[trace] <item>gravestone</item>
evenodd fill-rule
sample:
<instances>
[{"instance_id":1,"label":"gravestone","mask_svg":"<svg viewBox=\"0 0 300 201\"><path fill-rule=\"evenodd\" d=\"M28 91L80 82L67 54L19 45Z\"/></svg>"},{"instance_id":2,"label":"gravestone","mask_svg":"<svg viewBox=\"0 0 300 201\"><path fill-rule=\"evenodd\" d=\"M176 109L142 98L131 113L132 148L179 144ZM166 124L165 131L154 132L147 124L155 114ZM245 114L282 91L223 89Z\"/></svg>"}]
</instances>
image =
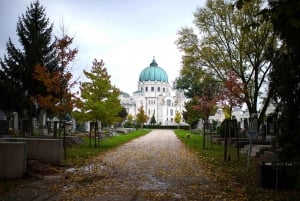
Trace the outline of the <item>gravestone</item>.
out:
<instances>
[{"instance_id":1,"label":"gravestone","mask_svg":"<svg viewBox=\"0 0 300 201\"><path fill-rule=\"evenodd\" d=\"M31 132L31 128L29 127L31 127L30 123L31 123L29 119L22 119L21 128L22 132L24 136L30 136Z\"/></svg>"},{"instance_id":2,"label":"gravestone","mask_svg":"<svg viewBox=\"0 0 300 201\"><path fill-rule=\"evenodd\" d=\"M9 120L0 120L0 135L8 135L9 133Z\"/></svg>"}]
</instances>

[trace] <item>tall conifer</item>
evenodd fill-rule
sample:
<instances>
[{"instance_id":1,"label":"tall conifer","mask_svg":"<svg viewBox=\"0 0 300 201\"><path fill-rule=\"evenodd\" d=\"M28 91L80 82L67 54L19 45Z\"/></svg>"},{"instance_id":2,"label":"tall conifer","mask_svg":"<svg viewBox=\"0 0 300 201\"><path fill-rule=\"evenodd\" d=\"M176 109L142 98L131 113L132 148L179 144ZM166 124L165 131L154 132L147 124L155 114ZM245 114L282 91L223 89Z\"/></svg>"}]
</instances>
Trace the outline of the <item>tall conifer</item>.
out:
<instances>
[{"instance_id":1,"label":"tall conifer","mask_svg":"<svg viewBox=\"0 0 300 201\"><path fill-rule=\"evenodd\" d=\"M19 17L17 25L17 34L20 44L14 45L10 38L9 39L6 46L7 52L3 59L0 60L0 81L1 99L0 110L9 111L26 112L28 117L32 117L36 108L34 103L30 101L30 97L40 94L46 93L43 83L33 78L34 67L37 65L46 66L47 71L51 72L58 68L55 47L55 42L52 38L52 34L53 24L50 24L49 20L46 16L45 9L37 0L28 6L26 13Z\"/></svg>"}]
</instances>

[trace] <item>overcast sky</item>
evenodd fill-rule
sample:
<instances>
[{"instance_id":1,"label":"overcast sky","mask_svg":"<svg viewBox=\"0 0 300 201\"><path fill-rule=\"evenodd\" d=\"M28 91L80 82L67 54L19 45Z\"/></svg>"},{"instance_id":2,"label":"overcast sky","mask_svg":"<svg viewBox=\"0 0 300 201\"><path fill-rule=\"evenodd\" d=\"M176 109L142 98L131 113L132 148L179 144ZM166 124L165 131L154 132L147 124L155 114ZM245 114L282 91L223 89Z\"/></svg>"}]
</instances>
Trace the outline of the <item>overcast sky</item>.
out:
<instances>
[{"instance_id":1,"label":"overcast sky","mask_svg":"<svg viewBox=\"0 0 300 201\"><path fill-rule=\"evenodd\" d=\"M72 70L74 77L84 78L82 71L91 69L92 62L95 58L99 60L103 59L110 75L112 83L121 90L130 94L137 90L137 84L140 72L151 63L154 55L159 66L165 69L168 75L170 84L179 75L181 55L175 44L176 39L178 38L177 33L180 28L185 26L192 27L194 18L193 14L198 7L203 7L206 0L40 0L40 3L45 7L47 16L54 25L54 33L58 36L62 20L68 35L74 36L74 44L79 50L76 61L73 66ZM18 17L25 13L32 0L0 0L0 23L1 27L0 36L0 57L3 58L8 38L12 38L14 44L18 46L18 39L16 36L16 26Z\"/></svg>"}]
</instances>

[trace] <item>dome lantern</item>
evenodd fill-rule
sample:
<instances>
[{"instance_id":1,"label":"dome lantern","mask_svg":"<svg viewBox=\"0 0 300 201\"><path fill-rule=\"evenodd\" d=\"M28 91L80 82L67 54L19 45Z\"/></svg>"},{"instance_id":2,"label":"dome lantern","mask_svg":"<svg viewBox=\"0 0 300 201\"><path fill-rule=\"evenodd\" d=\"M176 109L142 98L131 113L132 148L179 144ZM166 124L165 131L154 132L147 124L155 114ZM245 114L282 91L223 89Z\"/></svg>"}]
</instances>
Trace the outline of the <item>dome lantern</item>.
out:
<instances>
[{"instance_id":1,"label":"dome lantern","mask_svg":"<svg viewBox=\"0 0 300 201\"><path fill-rule=\"evenodd\" d=\"M153 57L153 59L151 63L150 62L150 66L158 66L158 65L155 60L155 57Z\"/></svg>"}]
</instances>

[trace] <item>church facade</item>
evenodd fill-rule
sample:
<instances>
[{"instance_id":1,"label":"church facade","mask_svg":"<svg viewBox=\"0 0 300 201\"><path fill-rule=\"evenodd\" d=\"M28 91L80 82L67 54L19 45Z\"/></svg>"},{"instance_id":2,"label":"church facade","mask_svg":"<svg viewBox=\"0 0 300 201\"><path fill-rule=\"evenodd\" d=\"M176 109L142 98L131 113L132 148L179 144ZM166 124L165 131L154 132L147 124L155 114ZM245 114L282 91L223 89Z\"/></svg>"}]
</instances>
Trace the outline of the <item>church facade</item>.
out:
<instances>
[{"instance_id":1,"label":"church facade","mask_svg":"<svg viewBox=\"0 0 300 201\"><path fill-rule=\"evenodd\" d=\"M149 66L143 69L144 70L140 73L137 85L137 90L132 95L122 92L119 98L123 107L127 110L127 113L132 115L135 119L136 114L137 114L140 107L143 106L145 112L149 118L149 122L153 115L158 125L177 125L174 120L177 111L181 114L181 124L185 124L182 117L182 113L185 109L185 105L186 99L184 95L183 91L174 90L168 81L168 75L162 67L159 67L154 58L153 59Z\"/></svg>"}]
</instances>

